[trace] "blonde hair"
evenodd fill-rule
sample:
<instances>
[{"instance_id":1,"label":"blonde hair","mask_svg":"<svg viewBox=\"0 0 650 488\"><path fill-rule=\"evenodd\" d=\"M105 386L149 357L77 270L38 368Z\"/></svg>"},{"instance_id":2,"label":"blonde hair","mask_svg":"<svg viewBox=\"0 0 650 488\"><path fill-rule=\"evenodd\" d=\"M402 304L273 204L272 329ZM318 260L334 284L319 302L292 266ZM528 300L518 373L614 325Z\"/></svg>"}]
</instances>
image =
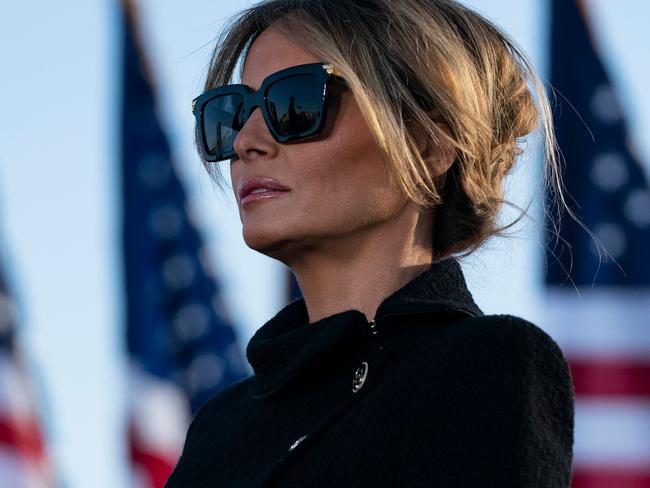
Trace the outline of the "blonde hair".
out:
<instances>
[{"instance_id":1,"label":"blonde hair","mask_svg":"<svg viewBox=\"0 0 650 488\"><path fill-rule=\"evenodd\" d=\"M213 52L204 90L232 82L233 72L257 36L272 24L319 59L334 65L352 92L390 171L407 197L427 209L435 208L433 252L435 261L459 253L465 256L475 251L490 237L501 234L527 215L526 211L503 199L503 182L521 151L521 139L538 127L544 142L545 154L544 177L547 185L571 214L564 200L549 103L544 87L527 58L509 37L484 17L452 0L264 0L239 13L223 32ZM456 159L441 181L434 178L420 155L411 131L413 123L434 143L447 145L455 150ZM503 203L518 208L523 213L510 224L498 227L497 218ZM211 162L202 162L219 187L219 173Z\"/></svg>"}]
</instances>

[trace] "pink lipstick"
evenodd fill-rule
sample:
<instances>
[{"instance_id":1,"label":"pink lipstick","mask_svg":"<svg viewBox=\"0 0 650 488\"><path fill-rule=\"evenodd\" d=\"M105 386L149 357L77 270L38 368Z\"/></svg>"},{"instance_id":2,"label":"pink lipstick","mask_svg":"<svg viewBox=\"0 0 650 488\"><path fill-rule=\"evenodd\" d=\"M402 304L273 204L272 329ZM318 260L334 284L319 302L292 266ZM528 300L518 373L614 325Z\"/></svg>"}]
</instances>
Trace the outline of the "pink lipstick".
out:
<instances>
[{"instance_id":1,"label":"pink lipstick","mask_svg":"<svg viewBox=\"0 0 650 488\"><path fill-rule=\"evenodd\" d=\"M246 178L240 181L238 188L238 194L242 205L249 203L279 196L291 190L289 188L270 178L257 176L255 177Z\"/></svg>"}]
</instances>

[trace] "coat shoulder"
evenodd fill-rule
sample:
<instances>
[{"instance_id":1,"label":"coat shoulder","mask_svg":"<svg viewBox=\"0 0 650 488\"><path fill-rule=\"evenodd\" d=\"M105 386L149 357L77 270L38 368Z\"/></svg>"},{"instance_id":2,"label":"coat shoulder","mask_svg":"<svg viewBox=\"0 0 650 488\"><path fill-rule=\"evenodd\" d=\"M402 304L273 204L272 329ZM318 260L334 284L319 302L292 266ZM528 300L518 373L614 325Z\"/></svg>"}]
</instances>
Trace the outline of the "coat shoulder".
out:
<instances>
[{"instance_id":1,"label":"coat shoulder","mask_svg":"<svg viewBox=\"0 0 650 488\"><path fill-rule=\"evenodd\" d=\"M447 325L441 333L451 341L470 347L475 346L483 349L498 350L502 352L511 351L514 356L528 358L533 351L540 358L558 362L567 365L567 361L560 347L553 337L542 328L530 321L518 316L507 314L494 314L473 317ZM440 331L435 327L430 329L432 341L439 341Z\"/></svg>"},{"instance_id":2,"label":"coat shoulder","mask_svg":"<svg viewBox=\"0 0 650 488\"><path fill-rule=\"evenodd\" d=\"M573 396L573 387L569 363L560 346L551 335L534 323L521 317L506 314L484 315L463 321L457 328L451 327L449 333L455 337L454 344L468 356L478 358L488 372L494 367L511 374L518 387L531 384L544 385L545 390L559 389L567 396Z\"/></svg>"},{"instance_id":3,"label":"coat shoulder","mask_svg":"<svg viewBox=\"0 0 650 488\"><path fill-rule=\"evenodd\" d=\"M187 432L183 450L184 455L190 452L199 450L204 442L209 442L209 433L216 428L225 428L232 419L237 417L237 411L241 412L242 407L247 403L249 385L252 380L251 375L216 394L198 409L192 418Z\"/></svg>"},{"instance_id":4,"label":"coat shoulder","mask_svg":"<svg viewBox=\"0 0 650 488\"><path fill-rule=\"evenodd\" d=\"M195 414L192 419L192 424L207 421L213 421L215 412L222 412L224 408L237 408L237 405L244 399L248 397L248 388L254 376L249 376L229 386L209 399Z\"/></svg>"},{"instance_id":5,"label":"coat shoulder","mask_svg":"<svg viewBox=\"0 0 650 488\"><path fill-rule=\"evenodd\" d=\"M482 335L498 335L502 334L510 338L513 346L512 353L517 364L522 367L527 365L532 368L545 369L548 373L548 368L554 369L560 376L565 377L570 375L568 361L561 348L552 336L542 328L530 321L521 317L506 314L488 315L474 318L472 326L476 329L476 333Z\"/></svg>"},{"instance_id":6,"label":"coat shoulder","mask_svg":"<svg viewBox=\"0 0 650 488\"><path fill-rule=\"evenodd\" d=\"M408 452L408 461L403 467L405 476L436 475L427 471L430 460L422 454L436 451L441 438L446 440L450 465L462 458L465 452L489 452L485 459L467 458L460 465L474 465L473 472L480 473L483 479L508 480L497 486L542 487L540 475L545 477L543 486L568 487L571 473L574 419L574 393L569 365L558 344L547 332L528 320L512 315L484 315L443 324L425 324L413 347L400 357L399 397L408 405L409 423L403 427L416 449Z\"/></svg>"},{"instance_id":7,"label":"coat shoulder","mask_svg":"<svg viewBox=\"0 0 650 488\"><path fill-rule=\"evenodd\" d=\"M501 379L493 382L496 391L512 393L512 409L514 459L516 468L513 473L517 486L537 486L539 472L554 473L548 478L549 486L569 486L573 456L574 430L574 408L575 394L569 362L557 342L542 328L523 318L511 315L486 315L470 321L469 329L478 336L483 344L496 344L507 348L502 351L503 356L511 359L502 362L495 360L498 368L492 369L488 361L483 362L488 372L502 374ZM508 339L504 341L499 340L500 336ZM500 388L510 384L512 388Z\"/></svg>"}]
</instances>

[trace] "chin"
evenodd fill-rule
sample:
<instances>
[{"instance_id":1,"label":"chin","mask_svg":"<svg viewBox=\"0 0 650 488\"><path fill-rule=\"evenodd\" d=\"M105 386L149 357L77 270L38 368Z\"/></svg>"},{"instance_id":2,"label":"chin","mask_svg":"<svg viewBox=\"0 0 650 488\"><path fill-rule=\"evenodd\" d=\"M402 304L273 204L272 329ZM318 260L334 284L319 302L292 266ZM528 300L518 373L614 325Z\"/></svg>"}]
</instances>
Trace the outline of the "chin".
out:
<instances>
[{"instance_id":1,"label":"chin","mask_svg":"<svg viewBox=\"0 0 650 488\"><path fill-rule=\"evenodd\" d=\"M287 265L297 256L305 252L309 246L305 240L300 238L296 235L285 231L279 232L277 228L273 230L265 229L267 230L257 229L254 231L245 228L243 232L243 237L246 244L250 248L260 253L277 260Z\"/></svg>"},{"instance_id":2,"label":"chin","mask_svg":"<svg viewBox=\"0 0 650 488\"><path fill-rule=\"evenodd\" d=\"M287 241L287 238L284 232L281 232L277 229L262 228L252 229L244 226L243 233L243 237L245 242L248 247L261 253L266 254L283 246L283 243Z\"/></svg>"}]
</instances>

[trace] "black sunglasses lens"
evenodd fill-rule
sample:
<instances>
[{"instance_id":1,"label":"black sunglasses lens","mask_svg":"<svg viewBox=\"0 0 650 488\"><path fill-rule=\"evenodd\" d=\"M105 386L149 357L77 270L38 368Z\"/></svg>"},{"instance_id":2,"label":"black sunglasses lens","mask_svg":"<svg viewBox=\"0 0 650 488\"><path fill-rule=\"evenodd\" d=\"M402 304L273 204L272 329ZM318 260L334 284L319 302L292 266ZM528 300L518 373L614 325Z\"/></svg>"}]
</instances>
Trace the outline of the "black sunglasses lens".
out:
<instances>
[{"instance_id":1,"label":"black sunglasses lens","mask_svg":"<svg viewBox=\"0 0 650 488\"><path fill-rule=\"evenodd\" d=\"M267 92L268 111L275 130L281 136L295 138L308 136L316 129L317 123L320 119L323 106L322 84L318 82L317 77L311 74L300 74L279 80L271 85Z\"/></svg>"},{"instance_id":2,"label":"black sunglasses lens","mask_svg":"<svg viewBox=\"0 0 650 488\"><path fill-rule=\"evenodd\" d=\"M208 101L204 107L203 112L203 134L206 147L209 155L226 158L232 156L234 141L243 125L244 121L244 100L241 94L230 94L219 96Z\"/></svg>"}]
</instances>

